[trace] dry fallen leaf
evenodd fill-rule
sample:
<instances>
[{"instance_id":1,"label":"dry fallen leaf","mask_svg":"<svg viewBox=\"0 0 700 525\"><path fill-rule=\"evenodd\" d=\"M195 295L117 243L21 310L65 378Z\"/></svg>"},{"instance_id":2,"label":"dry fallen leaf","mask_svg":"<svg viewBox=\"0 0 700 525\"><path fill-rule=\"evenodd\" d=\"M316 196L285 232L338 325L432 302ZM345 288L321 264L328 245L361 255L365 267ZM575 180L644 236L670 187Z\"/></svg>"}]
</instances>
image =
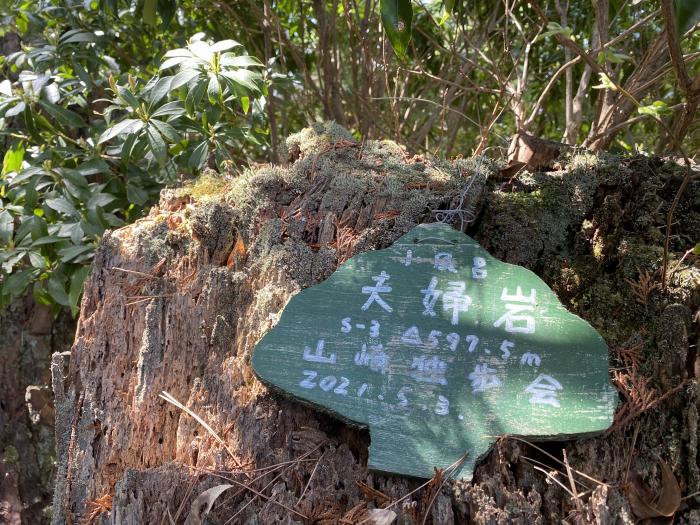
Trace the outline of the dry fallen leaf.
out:
<instances>
[{"instance_id":1,"label":"dry fallen leaf","mask_svg":"<svg viewBox=\"0 0 700 525\"><path fill-rule=\"evenodd\" d=\"M220 484L203 492L192 502L190 512L185 522L185 525L201 525L204 517L208 514L217 498L225 491L234 486L229 484Z\"/></svg>"},{"instance_id":2,"label":"dry fallen leaf","mask_svg":"<svg viewBox=\"0 0 700 525\"><path fill-rule=\"evenodd\" d=\"M656 495L639 473L634 471L630 473L630 480L627 486L627 493L631 509L638 518L642 519L665 518L672 518L680 506L681 500L681 490L671 468L662 460L658 460L661 471L661 487Z\"/></svg>"}]
</instances>

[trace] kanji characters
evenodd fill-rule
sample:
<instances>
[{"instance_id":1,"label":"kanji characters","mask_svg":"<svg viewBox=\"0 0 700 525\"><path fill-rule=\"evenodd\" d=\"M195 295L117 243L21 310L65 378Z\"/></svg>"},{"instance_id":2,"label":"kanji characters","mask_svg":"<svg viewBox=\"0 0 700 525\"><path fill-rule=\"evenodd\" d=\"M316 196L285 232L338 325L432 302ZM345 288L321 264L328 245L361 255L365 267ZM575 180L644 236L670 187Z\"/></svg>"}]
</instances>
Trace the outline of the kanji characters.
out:
<instances>
[{"instance_id":1,"label":"kanji characters","mask_svg":"<svg viewBox=\"0 0 700 525\"><path fill-rule=\"evenodd\" d=\"M363 311L368 309L375 301L384 311L391 313L393 310L391 306L385 302L383 298L378 294L385 293L389 293L392 291L392 287L384 284L390 277L383 269L378 276L373 276L372 279L376 282L376 286L365 286L361 289L363 294L369 294L368 298L361 308Z\"/></svg>"},{"instance_id":2,"label":"kanji characters","mask_svg":"<svg viewBox=\"0 0 700 525\"><path fill-rule=\"evenodd\" d=\"M442 301L443 303L443 310L447 311L451 310L452 312L451 325L457 325L459 321L459 313L467 311L472 302L471 298L464 293L466 288L464 281L452 281L448 283L448 289L443 295Z\"/></svg>"},{"instance_id":3,"label":"kanji characters","mask_svg":"<svg viewBox=\"0 0 700 525\"><path fill-rule=\"evenodd\" d=\"M423 300L423 304L424 308L423 315L434 317L436 316L434 309L435 304L442 294L442 291L436 289L438 282L437 277L432 277L430 282L428 288L421 290L421 292L424 296Z\"/></svg>"},{"instance_id":4,"label":"kanji characters","mask_svg":"<svg viewBox=\"0 0 700 525\"><path fill-rule=\"evenodd\" d=\"M336 364L336 354L332 353L324 357L324 348L325 342L323 339L319 339L316 346L315 350L312 354L312 349L308 346L305 347L303 353L303 360L311 362L331 364Z\"/></svg>"},{"instance_id":5,"label":"kanji characters","mask_svg":"<svg viewBox=\"0 0 700 525\"><path fill-rule=\"evenodd\" d=\"M563 390L562 385L555 379L549 375L541 374L527 387L526 386L525 392L532 394L529 401L534 404L544 404L556 407L560 407L560 403L556 396L557 396L557 392Z\"/></svg>"},{"instance_id":6,"label":"kanji characters","mask_svg":"<svg viewBox=\"0 0 700 525\"><path fill-rule=\"evenodd\" d=\"M524 295L520 286L516 287L516 294L509 295L507 288L503 288L501 298L505 303L506 313L494 322L493 327L499 327L505 323L505 331L511 333L525 333L529 334L535 332L535 320L534 316L525 314L525 312L533 312L536 299L536 289L531 289L529 297Z\"/></svg>"},{"instance_id":7,"label":"kanji characters","mask_svg":"<svg viewBox=\"0 0 700 525\"><path fill-rule=\"evenodd\" d=\"M448 271L452 273L456 273L457 271L453 258L453 254L446 252L440 252L436 254L434 260L434 268L440 271Z\"/></svg>"},{"instance_id":8,"label":"kanji characters","mask_svg":"<svg viewBox=\"0 0 700 525\"><path fill-rule=\"evenodd\" d=\"M470 373L468 377L471 381L473 393L482 392L500 386L502 381L496 376L496 371L485 364L477 364L474 371Z\"/></svg>"},{"instance_id":9,"label":"kanji characters","mask_svg":"<svg viewBox=\"0 0 700 525\"><path fill-rule=\"evenodd\" d=\"M428 356L422 355L417 357L413 357L413 361L411 367L411 376L418 381L434 384L447 385L447 380L445 376L447 369L447 363L436 356Z\"/></svg>"}]
</instances>

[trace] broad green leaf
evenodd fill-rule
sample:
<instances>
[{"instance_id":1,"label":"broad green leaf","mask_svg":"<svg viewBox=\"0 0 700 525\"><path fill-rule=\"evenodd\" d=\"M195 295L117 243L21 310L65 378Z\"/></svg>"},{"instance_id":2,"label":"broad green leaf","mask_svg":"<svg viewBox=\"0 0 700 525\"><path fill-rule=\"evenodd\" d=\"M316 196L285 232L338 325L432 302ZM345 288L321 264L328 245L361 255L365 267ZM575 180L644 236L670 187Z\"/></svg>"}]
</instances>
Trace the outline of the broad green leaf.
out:
<instances>
[{"instance_id":1,"label":"broad green leaf","mask_svg":"<svg viewBox=\"0 0 700 525\"><path fill-rule=\"evenodd\" d=\"M86 31L78 30L72 30L65 33L59 40L59 44L82 43L90 43L99 42L99 37L95 33Z\"/></svg>"},{"instance_id":2,"label":"broad green leaf","mask_svg":"<svg viewBox=\"0 0 700 525\"><path fill-rule=\"evenodd\" d=\"M89 200L87 204L88 209L94 209L98 207L103 207L107 205L116 200L117 196L107 193L98 192L94 194Z\"/></svg>"},{"instance_id":3,"label":"broad green leaf","mask_svg":"<svg viewBox=\"0 0 700 525\"><path fill-rule=\"evenodd\" d=\"M659 118L664 115L671 113L671 111L665 102L658 100L650 104L638 107L638 113L644 115L648 115L657 118Z\"/></svg>"},{"instance_id":4,"label":"broad green leaf","mask_svg":"<svg viewBox=\"0 0 700 525\"><path fill-rule=\"evenodd\" d=\"M188 84L192 80L198 77L200 73L194 69L188 69L181 71L173 77L170 86L170 90L174 90L182 86Z\"/></svg>"},{"instance_id":5,"label":"broad green leaf","mask_svg":"<svg viewBox=\"0 0 700 525\"><path fill-rule=\"evenodd\" d=\"M244 55L240 56L237 56L231 53L226 53L221 56L220 64L225 67L236 67L240 68L251 67L265 67L256 57Z\"/></svg>"},{"instance_id":6,"label":"broad green leaf","mask_svg":"<svg viewBox=\"0 0 700 525\"><path fill-rule=\"evenodd\" d=\"M218 77L216 74L210 73L209 76L209 81L207 90L209 99L212 104L215 104L219 99L221 94L220 89L220 85Z\"/></svg>"},{"instance_id":7,"label":"broad green leaf","mask_svg":"<svg viewBox=\"0 0 700 525\"><path fill-rule=\"evenodd\" d=\"M74 318L78 312L78 303L83 290L84 283L90 271L90 266L84 266L74 272L71 278L68 296L70 309Z\"/></svg>"},{"instance_id":8,"label":"broad green leaf","mask_svg":"<svg viewBox=\"0 0 700 525\"><path fill-rule=\"evenodd\" d=\"M210 51L215 52L221 52L226 51L233 48L242 46L236 41L228 39L229 40L224 40L217 42L210 47Z\"/></svg>"},{"instance_id":9,"label":"broad green leaf","mask_svg":"<svg viewBox=\"0 0 700 525\"><path fill-rule=\"evenodd\" d=\"M258 82L260 81L261 77L259 73L243 69L232 71L225 71L221 73L222 76L243 87L250 91L259 92L260 90Z\"/></svg>"},{"instance_id":10,"label":"broad green leaf","mask_svg":"<svg viewBox=\"0 0 700 525\"><path fill-rule=\"evenodd\" d=\"M163 77L158 79L148 93L147 98L149 103L152 105L158 104L164 97L166 97L170 90L170 85L173 77Z\"/></svg>"},{"instance_id":11,"label":"broad green leaf","mask_svg":"<svg viewBox=\"0 0 700 525\"><path fill-rule=\"evenodd\" d=\"M168 141L172 143L179 142L180 138L180 134L177 132L173 126L166 122L154 119L152 119L148 122L155 127Z\"/></svg>"},{"instance_id":12,"label":"broad green leaf","mask_svg":"<svg viewBox=\"0 0 700 525\"><path fill-rule=\"evenodd\" d=\"M27 106L26 106L25 102L20 100L19 102L6 111L4 116L7 117L13 117L23 112Z\"/></svg>"},{"instance_id":13,"label":"broad green leaf","mask_svg":"<svg viewBox=\"0 0 700 525\"><path fill-rule=\"evenodd\" d=\"M0 213L0 243L5 244L9 243L12 238L13 233L14 229L14 220L11 214L6 210L2 210Z\"/></svg>"},{"instance_id":14,"label":"broad green leaf","mask_svg":"<svg viewBox=\"0 0 700 525\"><path fill-rule=\"evenodd\" d=\"M69 300L68 295L66 292L65 287L61 280L57 275L53 274L48 281L48 291L53 300L57 303L64 306L69 306Z\"/></svg>"},{"instance_id":15,"label":"broad green leaf","mask_svg":"<svg viewBox=\"0 0 700 525\"><path fill-rule=\"evenodd\" d=\"M0 94L4 95L8 97L12 97L12 84L9 79L6 79L1 82L0 83Z\"/></svg>"},{"instance_id":16,"label":"broad green leaf","mask_svg":"<svg viewBox=\"0 0 700 525\"><path fill-rule=\"evenodd\" d=\"M121 134L130 133L134 133L140 130L143 125L143 121L136 119L127 119L122 121L107 129L99 138L98 144L101 144Z\"/></svg>"},{"instance_id":17,"label":"broad green leaf","mask_svg":"<svg viewBox=\"0 0 700 525\"><path fill-rule=\"evenodd\" d=\"M678 28L679 34L683 34L691 28L700 20L700 2L697 0L676 0L675 4L678 23Z\"/></svg>"},{"instance_id":18,"label":"broad green leaf","mask_svg":"<svg viewBox=\"0 0 700 525\"><path fill-rule=\"evenodd\" d=\"M177 101L168 102L154 111L151 115L151 117L159 117L171 115L180 115L185 113L185 109L184 109L181 101L177 100Z\"/></svg>"},{"instance_id":19,"label":"broad green leaf","mask_svg":"<svg viewBox=\"0 0 700 525\"><path fill-rule=\"evenodd\" d=\"M74 129L78 129L86 126L87 124L82 117L76 113L50 102L43 101L39 101L39 103L50 116L66 127Z\"/></svg>"},{"instance_id":20,"label":"broad green leaf","mask_svg":"<svg viewBox=\"0 0 700 525\"><path fill-rule=\"evenodd\" d=\"M11 297L16 297L22 294L34 277L36 270L32 269L25 269L23 270L17 271L8 276L4 282L2 288L3 295L8 295Z\"/></svg>"},{"instance_id":21,"label":"broad green leaf","mask_svg":"<svg viewBox=\"0 0 700 525\"><path fill-rule=\"evenodd\" d=\"M76 167L76 171L85 176L93 175L101 173L110 173L110 169L108 164L103 160L98 158L94 158L81 163Z\"/></svg>"},{"instance_id":22,"label":"broad green leaf","mask_svg":"<svg viewBox=\"0 0 700 525\"><path fill-rule=\"evenodd\" d=\"M167 29L171 22L177 10L177 4L176 0L158 0L158 12L160 15L163 22L164 29Z\"/></svg>"},{"instance_id":23,"label":"broad green leaf","mask_svg":"<svg viewBox=\"0 0 700 525\"><path fill-rule=\"evenodd\" d=\"M92 246L78 245L71 245L66 247L62 248L58 251L59 257L61 262L70 262L82 255L83 255L92 250Z\"/></svg>"},{"instance_id":24,"label":"broad green leaf","mask_svg":"<svg viewBox=\"0 0 700 525\"><path fill-rule=\"evenodd\" d=\"M141 206L147 202L148 198L148 193L144 190L138 186L130 182L129 181L126 188L127 198L129 202L134 204L138 206Z\"/></svg>"},{"instance_id":25,"label":"broad green leaf","mask_svg":"<svg viewBox=\"0 0 700 525\"><path fill-rule=\"evenodd\" d=\"M697 256L700 256L700 243L699 243L693 248L693 252L692 253Z\"/></svg>"},{"instance_id":26,"label":"broad green leaf","mask_svg":"<svg viewBox=\"0 0 700 525\"><path fill-rule=\"evenodd\" d=\"M200 103L202 99L207 88L207 84L206 81L197 83L194 88L189 91L186 97L185 104L186 109L189 114L192 115L195 109Z\"/></svg>"},{"instance_id":27,"label":"broad green leaf","mask_svg":"<svg viewBox=\"0 0 700 525\"><path fill-rule=\"evenodd\" d=\"M413 12L410 0L380 0L381 17L384 30L394 50L399 57L405 57L411 37Z\"/></svg>"},{"instance_id":28,"label":"broad green leaf","mask_svg":"<svg viewBox=\"0 0 700 525\"><path fill-rule=\"evenodd\" d=\"M155 25L156 21L156 14L157 0L144 0L143 5L143 20L145 24L150 25Z\"/></svg>"},{"instance_id":29,"label":"broad green leaf","mask_svg":"<svg viewBox=\"0 0 700 525\"><path fill-rule=\"evenodd\" d=\"M30 251L28 254L30 263L33 267L38 269L43 270L47 268L47 259L42 255L38 252L34 251Z\"/></svg>"},{"instance_id":30,"label":"broad green leaf","mask_svg":"<svg viewBox=\"0 0 700 525\"><path fill-rule=\"evenodd\" d=\"M159 69L160 71L176 66L189 59L189 56L178 56L176 57L172 57L167 59L160 65Z\"/></svg>"},{"instance_id":31,"label":"broad green leaf","mask_svg":"<svg viewBox=\"0 0 700 525\"><path fill-rule=\"evenodd\" d=\"M46 205L58 212L70 216L77 216L78 212L72 203L66 198L66 197L62 196L57 198L50 198L45 200Z\"/></svg>"},{"instance_id":32,"label":"broad green leaf","mask_svg":"<svg viewBox=\"0 0 700 525\"><path fill-rule=\"evenodd\" d=\"M244 114L248 114L248 113L250 106L250 98L246 96L240 98L241 105L243 110Z\"/></svg>"},{"instance_id":33,"label":"broad green leaf","mask_svg":"<svg viewBox=\"0 0 700 525\"><path fill-rule=\"evenodd\" d=\"M213 56L213 52L211 46L207 43L202 40L191 42L188 46L188 48L194 56L206 62L210 62Z\"/></svg>"},{"instance_id":34,"label":"broad green leaf","mask_svg":"<svg viewBox=\"0 0 700 525\"><path fill-rule=\"evenodd\" d=\"M159 165L163 166L167 160L167 145L158 131L154 126L150 125L146 127L146 132L150 148Z\"/></svg>"},{"instance_id":35,"label":"broad green leaf","mask_svg":"<svg viewBox=\"0 0 700 525\"><path fill-rule=\"evenodd\" d=\"M207 141L203 141L197 146L196 146L191 155L188 164L192 169L198 170L204 167L208 158L209 149Z\"/></svg>"},{"instance_id":36,"label":"broad green leaf","mask_svg":"<svg viewBox=\"0 0 700 525\"><path fill-rule=\"evenodd\" d=\"M139 102L131 91L127 87L117 85L117 92L118 96L130 106L134 109L139 109Z\"/></svg>"},{"instance_id":37,"label":"broad green leaf","mask_svg":"<svg viewBox=\"0 0 700 525\"><path fill-rule=\"evenodd\" d=\"M11 172L18 172L21 168L24 159L25 149L21 143L14 148L8 148L5 153L3 160L2 175L5 175Z\"/></svg>"}]
</instances>

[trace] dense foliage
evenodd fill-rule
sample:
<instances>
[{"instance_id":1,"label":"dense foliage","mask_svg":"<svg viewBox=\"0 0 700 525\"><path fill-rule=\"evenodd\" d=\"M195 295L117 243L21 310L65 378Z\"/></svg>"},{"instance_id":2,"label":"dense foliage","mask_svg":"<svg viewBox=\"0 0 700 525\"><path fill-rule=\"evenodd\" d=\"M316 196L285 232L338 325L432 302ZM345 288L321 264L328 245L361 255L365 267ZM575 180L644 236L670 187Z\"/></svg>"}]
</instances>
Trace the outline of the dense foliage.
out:
<instances>
[{"instance_id":1,"label":"dense foliage","mask_svg":"<svg viewBox=\"0 0 700 525\"><path fill-rule=\"evenodd\" d=\"M382 0L40 0L4 1L0 63L5 77L0 83L0 138L4 151L0 188L0 308L31 287L38 302L76 308L89 260L102 233L141 216L155 201L162 186L198 174L202 167L281 158L280 138L318 119L332 119L353 130L358 138L393 137L413 151L447 156L479 153L504 154L510 135L518 131L597 149L616 149L650 154L679 153L691 158L700 152L700 127L696 118L700 97L700 38L697 3L689 0L661 0L648 2L555 0L549 3Z\"/></svg>"},{"instance_id":2,"label":"dense foliage","mask_svg":"<svg viewBox=\"0 0 700 525\"><path fill-rule=\"evenodd\" d=\"M1 306L21 294L33 283L33 295L40 303L67 306L75 311L89 262L101 233L140 216L155 200L161 187L184 174L196 174L202 167L233 159L232 152L240 149L243 142L259 143L260 133L252 125L259 120L263 87L260 61L241 52L241 45L230 39L211 44L201 32L188 39L181 48L169 50L161 43L158 56L139 62L155 41L144 26L139 37L135 13L125 10L116 17L100 6L66 2L38 3L26 1L16 13L13 21L23 42L22 48L6 55L3 66L9 77L0 83L0 111L5 149L2 171L0 229L2 280ZM114 57L128 53L121 61Z\"/></svg>"}]
</instances>

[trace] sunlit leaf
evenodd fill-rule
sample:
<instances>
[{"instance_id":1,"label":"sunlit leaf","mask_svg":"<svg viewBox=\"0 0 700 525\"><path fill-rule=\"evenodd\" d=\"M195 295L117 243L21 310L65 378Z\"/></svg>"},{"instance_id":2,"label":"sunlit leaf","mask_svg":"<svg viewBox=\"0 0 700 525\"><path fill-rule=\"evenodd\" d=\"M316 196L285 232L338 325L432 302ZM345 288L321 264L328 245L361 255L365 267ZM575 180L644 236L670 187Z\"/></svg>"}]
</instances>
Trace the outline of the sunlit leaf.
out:
<instances>
[{"instance_id":1,"label":"sunlit leaf","mask_svg":"<svg viewBox=\"0 0 700 525\"><path fill-rule=\"evenodd\" d=\"M411 37L413 12L410 0L380 0L381 17L384 30L394 50L399 57L405 57Z\"/></svg>"},{"instance_id":2,"label":"sunlit leaf","mask_svg":"<svg viewBox=\"0 0 700 525\"><path fill-rule=\"evenodd\" d=\"M140 130L143 125L143 121L136 119L127 119L122 121L107 129L99 138L98 144L101 144L121 134L130 133L134 133Z\"/></svg>"}]
</instances>

